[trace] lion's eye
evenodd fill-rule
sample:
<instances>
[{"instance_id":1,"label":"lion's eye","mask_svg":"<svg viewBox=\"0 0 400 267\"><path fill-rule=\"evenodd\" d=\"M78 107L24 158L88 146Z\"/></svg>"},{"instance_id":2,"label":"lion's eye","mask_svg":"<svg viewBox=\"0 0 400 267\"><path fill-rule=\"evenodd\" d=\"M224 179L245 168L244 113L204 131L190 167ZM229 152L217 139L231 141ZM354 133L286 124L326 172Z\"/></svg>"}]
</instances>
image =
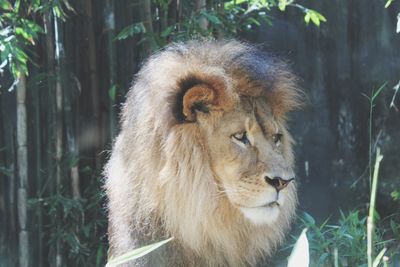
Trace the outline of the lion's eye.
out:
<instances>
[{"instance_id":1,"label":"lion's eye","mask_svg":"<svg viewBox=\"0 0 400 267\"><path fill-rule=\"evenodd\" d=\"M249 144L250 144L250 142L247 136L247 134L244 130L244 132L237 133L231 136L235 139L246 145Z\"/></svg>"},{"instance_id":2,"label":"lion's eye","mask_svg":"<svg viewBox=\"0 0 400 267\"><path fill-rule=\"evenodd\" d=\"M273 137L272 135L274 143L277 144L281 142L282 138L283 135L279 133L276 134L273 135Z\"/></svg>"}]
</instances>

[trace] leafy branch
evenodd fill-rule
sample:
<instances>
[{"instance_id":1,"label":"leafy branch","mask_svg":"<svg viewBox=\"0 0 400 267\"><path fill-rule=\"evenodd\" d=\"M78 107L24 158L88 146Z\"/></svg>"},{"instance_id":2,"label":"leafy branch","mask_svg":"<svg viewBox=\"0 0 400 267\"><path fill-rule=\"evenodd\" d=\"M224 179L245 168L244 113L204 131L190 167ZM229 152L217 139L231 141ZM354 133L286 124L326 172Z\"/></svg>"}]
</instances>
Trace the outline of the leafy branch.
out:
<instances>
[{"instance_id":1,"label":"leafy branch","mask_svg":"<svg viewBox=\"0 0 400 267\"><path fill-rule=\"evenodd\" d=\"M307 8L297 3L293 0L232 0L221 3L210 5L200 10L195 11L165 26L153 31L149 30L144 22L140 22L127 26L117 35L116 39L120 41L139 34L143 37L138 43L149 41L148 43L155 44L154 50L164 46L169 42L174 41L182 41L194 38L218 38L222 36L229 37L236 36L241 33L249 31L259 26L264 22L270 25L272 24L272 18L269 14L273 9L277 9L283 12L289 7L293 7L298 9L304 13L304 20L307 25L311 22L318 27L327 20L324 16L315 10ZM159 9L165 9L160 13L167 13L168 7L163 1L159 1ZM200 22L205 20L207 21L207 28L202 27ZM155 22L161 19L156 17Z\"/></svg>"},{"instance_id":2,"label":"leafy branch","mask_svg":"<svg viewBox=\"0 0 400 267\"><path fill-rule=\"evenodd\" d=\"M61 19L65 19L67 10L74 11L68 0L55 1L33 0L18 0L13 3L7 0L0 0L0 75L2 75L7 67L14 79L14 81L10 88L11 91L17 83L21 73L29 75L28 64L31 59L29 52L32 47L35 46L40 34L44 34L46 30L37 22L38 18L42 17L50 11L57 17Z\"/></svg>"}]
</instances>

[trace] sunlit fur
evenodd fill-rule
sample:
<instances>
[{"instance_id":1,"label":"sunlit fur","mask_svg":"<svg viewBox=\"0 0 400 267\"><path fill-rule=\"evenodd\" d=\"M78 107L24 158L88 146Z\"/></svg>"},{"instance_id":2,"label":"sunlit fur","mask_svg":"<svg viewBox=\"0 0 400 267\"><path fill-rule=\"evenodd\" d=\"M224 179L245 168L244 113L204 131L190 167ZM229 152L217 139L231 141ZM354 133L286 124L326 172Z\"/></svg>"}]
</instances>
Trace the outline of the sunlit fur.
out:
<instances>
[{"instance_id":1,"label":"sunlit fur","mask_svg":"<svg viewBox=\"0 0 400 267\"><path fill-rule=\"evenodd\" d=\"M166 266L255 266L267 258L282 240L293 216L297 200L294 182L280 192L281 206L253 208L275 199L277 193L263 178L268 175L289 178L293 173L292 140L285 127L285 115L300 105L301 99L295 85L295 78L282 62L262 53L252 46L234 41L220 42L192 42L184 44L176 44L150 57L136 77L123 108L121 120L122 126L113 148L111 157L105 169L105 187L108 198L109 226L109 238L111 255L116 256L135 248L173 236L175 240L161 249L127 266L155 266L159 264ZM197 109L193 106L198 96L208 89L194 90L188 93L192 85L206 83L219 99ZM251 144L245 147L230 136L242 130L246 130ZM278 131L283 134L282 142L276 145L271 138ZM190 99L183 101L185 95Z\"/></svg>"}]
</instances>

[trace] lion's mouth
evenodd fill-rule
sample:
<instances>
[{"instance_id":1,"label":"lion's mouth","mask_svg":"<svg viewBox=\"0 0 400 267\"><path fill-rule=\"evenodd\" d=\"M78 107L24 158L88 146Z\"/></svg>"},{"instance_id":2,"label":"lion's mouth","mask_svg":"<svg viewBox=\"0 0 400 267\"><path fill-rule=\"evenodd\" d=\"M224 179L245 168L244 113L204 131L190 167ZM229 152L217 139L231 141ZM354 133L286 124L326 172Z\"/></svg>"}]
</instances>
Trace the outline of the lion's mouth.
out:
<instances>
[{"instance_id":1,"label":"lion's mouth","mask_svg":"<svg viewBox=\"0 0 400 267\"><path fill-rule=\"evenodd\" d=\"M280 205L281 204L277 201L272 201L274 202L270 202L260 206L254 207L257 208L266 208L279 207Z\"/></svg>"}]
</instances>

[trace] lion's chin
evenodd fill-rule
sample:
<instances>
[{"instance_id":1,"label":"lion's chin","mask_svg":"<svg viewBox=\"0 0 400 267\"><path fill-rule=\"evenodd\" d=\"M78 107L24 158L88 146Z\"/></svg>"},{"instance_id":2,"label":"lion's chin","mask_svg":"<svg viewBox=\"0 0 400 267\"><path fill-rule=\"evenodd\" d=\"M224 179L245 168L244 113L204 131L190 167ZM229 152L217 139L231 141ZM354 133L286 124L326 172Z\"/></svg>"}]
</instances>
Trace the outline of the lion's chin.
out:
<instances>
[{"instance_id":1,"label":"lion's chin","mask_svg":"<svg viewBox=\"0 0 400 267\"><path fill-rule=\"evenodd\" d=\"M276 222L281 211L279 205L266 205L268 206L258 207L253 208L241 207L240 209L244 216L248 219L253 223L257 225L261 225L265 224L269 225L275 222Z\"/></svg>"}]
</instances>

